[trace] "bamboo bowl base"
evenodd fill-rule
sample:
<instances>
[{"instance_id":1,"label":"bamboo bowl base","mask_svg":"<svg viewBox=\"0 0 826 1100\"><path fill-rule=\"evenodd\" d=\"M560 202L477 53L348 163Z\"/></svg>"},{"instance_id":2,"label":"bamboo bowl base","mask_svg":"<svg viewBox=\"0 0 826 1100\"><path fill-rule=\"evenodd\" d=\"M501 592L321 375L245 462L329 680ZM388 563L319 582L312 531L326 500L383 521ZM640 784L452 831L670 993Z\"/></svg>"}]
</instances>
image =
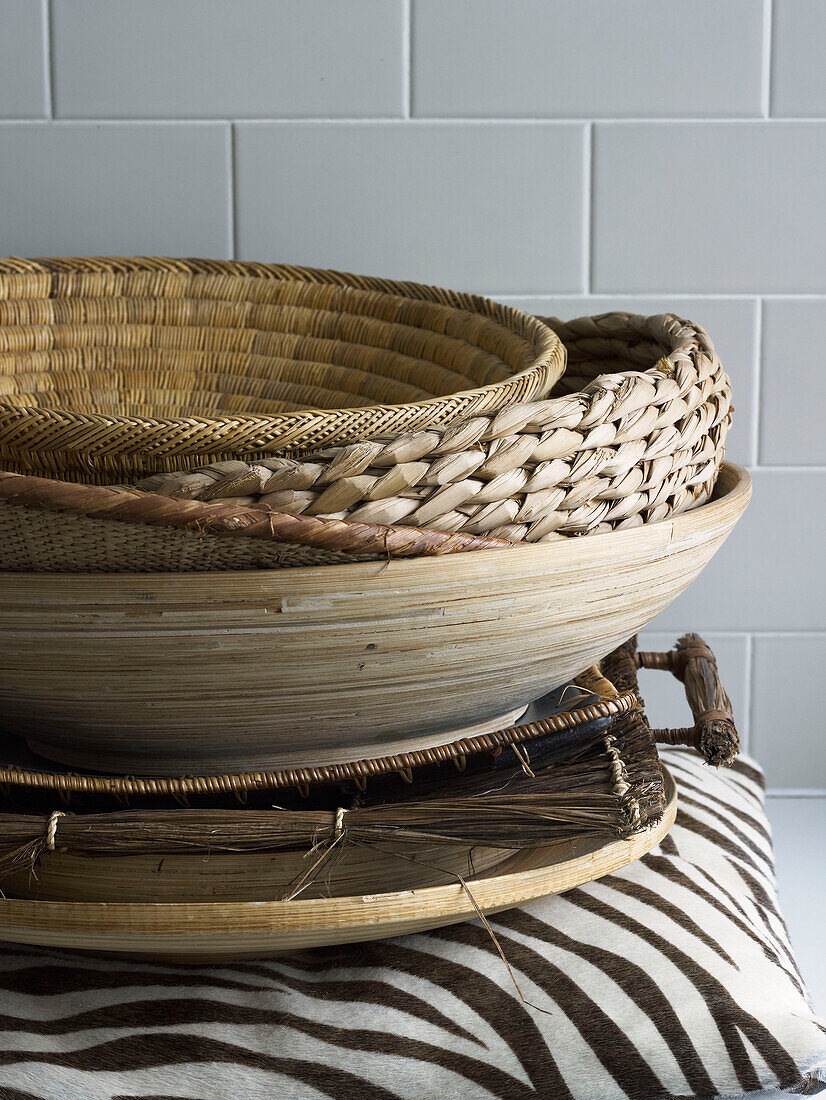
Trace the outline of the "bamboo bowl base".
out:
<instances>
[{"instance_id":1,"label":"bamboo bowl base","mask_svg":"<svg viewBox=\"0 0 826 1100\"><path fill-rule=\"evenodd\" d=\"M476 918L475 903L484 914L499 912L551 894L560 893L624 868L659 844L674 823L677 807L676 784L664 768L667 802L664 814L656 823L629 838L595 846L593 841L573 840L518 853L490 872L468 879L473 901L460 883L399 892L294 901L154 904L138 903L46 902L8 898L0 900L0 939L11 942L83 950L114 955L205 964L214 961L271 956L311 948L409 934Z\"/></svg>"},{"instance_id":2,"label":"bamboo bowl base","mask_svg":"<svg viewBox=\"0 0 826 1100\"><path fill-rule=\"evenodd\" d=\"M205 772L223 770L240 772L313 768L353 763L370 756L374 749L369 743L358 743L343 752L329 752L321 757L311 749L275 756L270 753L234 757L230 754L223 754L213 770L207 760L202 766ZM153 762L142 755L73 750L71 746L61 744L56 746L36 738L27 738L26 742L31 751L42 757L70 767L90 769L112 774L151 772ZM515 725L528 708L523 705L482 721L413 738L401 739L382 746L382 756L388 756L420 752L466 738L479 737ZM188 774L192 768L192 755L183 754L179 757L166 756L164 760L164 774Z\"/></svg>"}]
</instances>

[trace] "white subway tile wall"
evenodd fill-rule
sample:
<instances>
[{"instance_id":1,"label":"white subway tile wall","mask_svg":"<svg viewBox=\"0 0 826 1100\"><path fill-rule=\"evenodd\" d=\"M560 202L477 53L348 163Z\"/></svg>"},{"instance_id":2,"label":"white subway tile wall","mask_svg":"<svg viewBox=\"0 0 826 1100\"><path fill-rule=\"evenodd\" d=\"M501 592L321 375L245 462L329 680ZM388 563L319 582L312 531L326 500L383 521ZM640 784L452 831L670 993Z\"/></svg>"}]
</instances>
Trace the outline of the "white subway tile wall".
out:
<instances>
[{"instance_id":1,"label":"white subway tile wall","mask_svg":"<svg viewBox=\"0 0 826 1100\"><path fill-rule=\"evenodd\" d=\"M761 431L759 460L771 464L826 465L826 365L819 340L826 329L826 298L784 299L767 300L763 306ZM800 391L800 400L793 400L794 390Z\"/></svg>"},{"instance_id":2,"label":"white subway tile wall","mask_svg":"<svg viewBox=\"0 0 826 1100\"><path fill-rule=\"evenodd\" d=\"M3 254L42 255L101 254L153 254L229 256L231 247L231 205L228 193L230 174L230 128L222 123L190 125L141 123L37 123L30 124L0 123L0 240Z\"/></svg>"},{"instance_id":3,"label":"white subway tile wall","mask_svg":"<svg viewBox=\"0 0 826 1100\"><path fill-rule=\"evenodd\" d=\"M756 496L746 518L700 580L646 631L646 645L665 646L685 629L705 632L715 647L745 735L776 789L826 789L826 743L820 685L826 659L826 443L826 389L818 339L826 318L826 4L817 0L374 0L1 0L0 16L0 254L160 253L300 262L424 280L487 293L539 313L568 317L618 308L686 315L709 329L733 378L736 410L729 454L752 469ZM643 684L654 722L688 721L678 685L650 673Z\"/></svg>"},{"instance_id":4,"label":"white subway tile wall","mask_svg":"<svg viewBox=\"0 0 826 1100\"><path fill-rule=\"evenodd\" d=\"M276 256L286 261L377 273L482 292L493 286L508 292L527 292L539 286L569 292L583 289L584 161L585 136L581 127L542 124L449 126L415 121L387 123L314 124L240 123L236 134L237 226L239 255L259 261Z\"/></svg>"},{"instance_id":5,"label":"white subway tile wall","mask_svg":"<svg viewBox=\"0 0 826 1100\"><path fill-rule=\"evenodd\" d=\"M24 0L4 0L0 13L0 117L41 118L48 109L46 98L46 57L43 12L42 4Z\"/></svg>"},{"instance_id":6,"label":"white subway tile wall","mask_svg":"<svg viewBox=\"0 0 826 1100\"><path fill-rule=\"evenodd\" d=\"M826 638L822 635L780 634L758 636L754 641L753 696L751 703L751 729L752 747L765 766L773 784L781 788L822 789L826 784L826 770L823 763L823 696L814 689L823 680L826 657Z\"/></svg>"},{"instance_id":7,"label":"white subway tile wall","mask_svg":"<svg viewBox=\"0 0 826 1100\"><path fill-rule=\"evenodd\" d=\"M408 101L404 68L403 3L394 0L164 0L55 0L53 11L55 110L56 117L154 118L403 116Z\"/></svg>"},{"instance_id":8,"label":"white subway tile wall","mask_svg":"<svg viewBox=\"0 0 826 1100\"><path fill-rule=\"evenodd\" d=\"M824 44L826 40L826 5L820 0L775 0L773 27L771 101L772 113L778 116L823 118L826 114L826 67L824 63Z\"/></svg>"},{"instance_id":9,"label":"white subway tile wall","mask_svg":"<svg viewBox=\"0 0 826 1100\"><path fill-rule=\"evenodd\" d=\"M625 0L465 0L414 0L412 15L413 102L415 115L455 117L603 118L729 117L761 115L762 7L748 0ZM695 67L694 52L677 57L690 27L702 28L702 61Z\"/></svg>"}]
</instances>

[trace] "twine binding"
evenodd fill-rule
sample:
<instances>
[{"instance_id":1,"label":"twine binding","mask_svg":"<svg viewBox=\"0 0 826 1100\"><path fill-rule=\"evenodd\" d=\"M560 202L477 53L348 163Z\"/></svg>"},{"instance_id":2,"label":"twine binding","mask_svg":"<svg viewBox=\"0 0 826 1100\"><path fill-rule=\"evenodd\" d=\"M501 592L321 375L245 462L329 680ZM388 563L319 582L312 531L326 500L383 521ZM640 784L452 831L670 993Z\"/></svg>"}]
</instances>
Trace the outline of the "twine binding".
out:
<instances>
[{"instance_id":1,"label":"twine binding","mask_svg":"<svg viewBox=\"0 0 826 1100\"><path fill-rule=\"evenodd\" d=\"M65 816L64 812L56 810L52 812L47 821L45 837L45 848L49 851L55 851L55 842L58 822L61 817Z\"/></svg>"}]
</instances>

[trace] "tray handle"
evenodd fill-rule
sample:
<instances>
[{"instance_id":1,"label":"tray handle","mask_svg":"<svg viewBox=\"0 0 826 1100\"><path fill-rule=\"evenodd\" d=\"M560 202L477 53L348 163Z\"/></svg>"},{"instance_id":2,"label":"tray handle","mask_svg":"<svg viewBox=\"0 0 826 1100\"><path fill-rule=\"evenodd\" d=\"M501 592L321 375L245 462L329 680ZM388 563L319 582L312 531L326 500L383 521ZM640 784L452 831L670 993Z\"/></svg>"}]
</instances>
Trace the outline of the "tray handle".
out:
<instances>
[{"instance_id":1,"label":"tray handle","mask_svg":"<svg viewBox=\"0 0 826 1100\"><path fill-rule=\"evenodd\" d=\"M674 745L688 745L694 748L713 766L730 765L740 750L740 740L733 718L731 702L720 680L714 652L698 634L689 633L679 639L674 649L666 652L636 652L637 667L670 671L683 684L695 723L693 727L652 730L652 735L657 742Z\"/></svg>"}]
</instances>

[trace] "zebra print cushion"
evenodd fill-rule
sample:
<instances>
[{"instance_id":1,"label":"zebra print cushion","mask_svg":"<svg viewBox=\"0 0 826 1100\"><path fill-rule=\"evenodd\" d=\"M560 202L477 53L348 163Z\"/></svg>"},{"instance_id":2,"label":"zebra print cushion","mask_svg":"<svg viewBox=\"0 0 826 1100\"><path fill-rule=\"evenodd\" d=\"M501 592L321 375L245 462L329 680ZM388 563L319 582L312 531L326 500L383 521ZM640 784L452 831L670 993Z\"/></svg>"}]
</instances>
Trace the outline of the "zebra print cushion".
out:
<instances>
[{"instance_id":1,"label":"zebra print cushion","mask_svg":"<svg viewBox=\"0 0 826 1100\"><path fill-rule=\"evenodd\" d=\"M596 1100L713 1097L777 1086L812 1091L826 1078L826 1026L813 1016L777 905L771 846L762 804L762 777L753 765L740 761L729 771L714 772L684 749L663 754L679 784L680 808L677 824L661 847L618 875L496 917L492 922L526 999L547 1012L523 1005L485 930L475 922L395 940L308 953L275 961L229 964L205 968L110 961L12 946L0 948L0 1095L3 1099L96 1100L173 1097L207 1100L317 1100L321 1097L429 1100L541 1097Z\"/></svg>"}]
</instances>

